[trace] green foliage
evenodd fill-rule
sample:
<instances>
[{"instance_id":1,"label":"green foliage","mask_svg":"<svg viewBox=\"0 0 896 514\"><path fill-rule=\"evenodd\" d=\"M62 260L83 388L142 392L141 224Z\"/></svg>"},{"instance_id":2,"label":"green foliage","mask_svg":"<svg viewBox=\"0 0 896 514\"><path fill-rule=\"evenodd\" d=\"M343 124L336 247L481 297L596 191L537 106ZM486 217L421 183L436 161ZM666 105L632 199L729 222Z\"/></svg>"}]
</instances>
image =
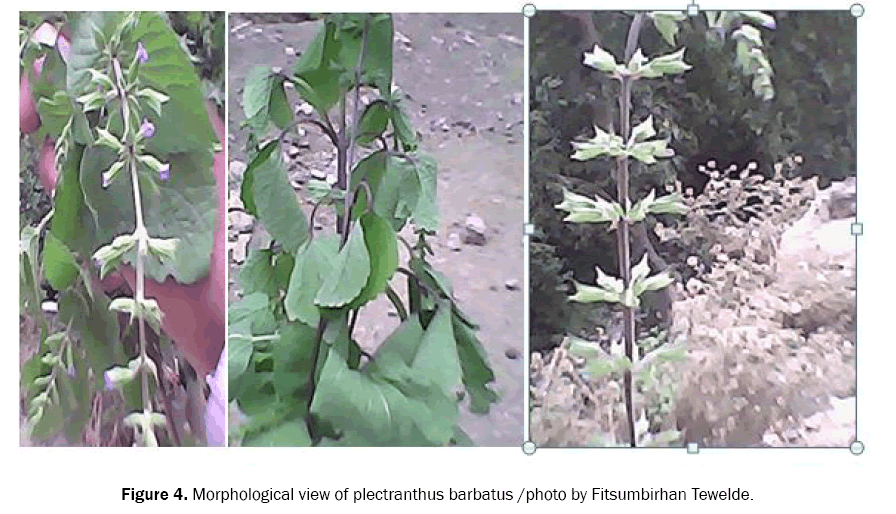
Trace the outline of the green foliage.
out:
<instances>
[{"instance_id":1,"label":"green foliage","mask_svg":"<svg viewBox=\"0 0 896 514\"><path fill-rule=\"evenodd\" d=\"M146 355L146 341L141 330L139 349L125 343L119 328L119 311L160 331L162 312L139 286L134 298L109 298L99 287L99 279L126 262L159 282L171 276L182 283L192 283L208 274L216 207L214 179L211 169L213 149L218 143L209 123L200 83L190 57L163 15L154 13L86 12L55 16L23 17L21 64L28 71L36 58L45 57L42 75L29 77L42 125L37 137L55 139L55 163L59 172L51 214L36 227L25 227L21 233L20 272L22 311L41 323L41 339L36 354L23 366L22 377L32 438L46 439L64 430L69 443L81 443L96 395L104 389L119 388L125 410L151 413L121 417L122 426L131 427L145 445L161 444L153 429L165 424L165 416L149 409L158 379L154 364ZM53 323L41 310L40 284L44 279L59 292L58 315ZM36 42L37 28L46 21L41 34L54 34L64 23L71 35L69 56L64 59L54 38ZM63 327L49 336L51 325Z\"/></svg>"},{"instance_id":2,"label":"green foliage","mask_svg":"<svg viewBox=\"0 0 896 514\"><path fill-rule=\"evenodd\" d=\"M279 244L251 254L239 276L245 297L230 307L230 394L250 420L235 437L244 445L439 446L469 442L458 429L460 389L465 389L473 412L486 413L498 397L490 387L495 378L476 334L477 326L459 309L446 278L428 264L429 247L425 239L438 228L436 162L416 152L417 142L399 92L392 88L392 20L390 15L346 14L326 16L320 30L288 76L259 67L249 76L242 100L254 141L262 139L271 124L287 132L294 126L282 84L288 81L316 110L316 120L341 154L336 188L317 182L305 191L318 205L335 204L339 219L335 233L311 233L279 160L279 138L248 151L254 158L247 167L241 193L247 211L257 217ZM369 356L351 337L360 309L385 293L403 321ZM406 301L391 288L392 279L399 270L407 277L408 295ZM360 105L355 95L360 84L379 94L368 105ZM330 109L341 103L355 115L332 124ZM419 239L413 247L398 235L410 223ZM399 241L404 242L410 255L407 267L400 267ZM349 148L371 147L356 164Z\"/></svg>"}]
</instances>

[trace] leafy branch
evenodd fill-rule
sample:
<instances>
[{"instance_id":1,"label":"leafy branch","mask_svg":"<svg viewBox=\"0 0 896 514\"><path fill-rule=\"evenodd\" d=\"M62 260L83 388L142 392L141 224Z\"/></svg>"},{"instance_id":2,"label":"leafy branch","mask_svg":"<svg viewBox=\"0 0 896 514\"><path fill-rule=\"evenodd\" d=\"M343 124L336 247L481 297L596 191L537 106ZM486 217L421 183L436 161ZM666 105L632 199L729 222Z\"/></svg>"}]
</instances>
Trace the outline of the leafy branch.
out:
<instances>
[{"instance_id":1,"label":"leafy branch","mask_svg":"<svg viewBox=\"0 0 896 514\"><path fill-rule=\"evenodd\" d=\"M243 445L446 445L466 439L458 427L458 388L466 388L473 412L485 412L498 397L488 386L495 380L475 331L477 326L464 315L454 299L448 281L425 261L431 251L424 239L438 228L435 161L416 152L418 144L402 102L402 94L392 83L393 20L386 14L327 15L314 41L305 49L290 75L259 67L248 78L242 101L250 130L249 153L251 157L240 192L246 211L263 223L279 245L251 254L239 276L246 296L230 308L230 363L231 395L251 420L240 433ZM285 175L278 148L281 139L301 122L317 125L337 149L336 184L312 180L304 192L314 198L313 219L323 204L335 201L337 217L334 233L313 235ZM362 307L384 294L395 308L402 324L369 356L352 337ZM291 83L300 96L314 108L315 119L294 120L283 84ZM396 272L407 278L406 301L390 284ZM409 246L397 233L411 223L420 241ZM280 131L277 139L255 146L272 122ZM281 335L275 343L260 345L254 338L273 331ZM408 266L399 266L398 241L408 247ZM379 96L365 104L360 89Z\"/></svg>"}]
</instances>

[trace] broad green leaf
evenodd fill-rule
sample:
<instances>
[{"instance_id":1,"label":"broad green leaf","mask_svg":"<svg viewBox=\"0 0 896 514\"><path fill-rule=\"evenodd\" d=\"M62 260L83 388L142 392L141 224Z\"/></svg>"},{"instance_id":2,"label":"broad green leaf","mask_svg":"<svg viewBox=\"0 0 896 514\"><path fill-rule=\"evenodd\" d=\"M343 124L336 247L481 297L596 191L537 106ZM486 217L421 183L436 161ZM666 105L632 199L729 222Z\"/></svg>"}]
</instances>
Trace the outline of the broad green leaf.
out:
<instances>
[{"instance_id":1,"label":"broad green leaf","mask_svg":"<svg viewBox=\"0 0 896 514\"><path fill-rule=\"evenodd\" d=\"M259 220L263 223L265 228L282 246L288 252L293 253L308 239L308 225L295 193L285 174L280 152L272 151L270 155L259 163L252 171L253 203Z\"/></svg>"},{"instance_id":2,"label":"broad green leaf","mask_svg":"<svg viewBox=\"0 0 896 514\"><path fill-rule=\"evenodd\" d=\"M228 338L227 352L228 358L228 378L229 384L234 384L246 371L251 360L253 351L253 342L250 334L231 334ZM233 390L237 389L234 385Z\"/></svg>"},{"instance_id":3,"label":"broad green leaf","mask_svg":"<svg viewBox=\"0 0 896 514\"><path fill-rule=\"evenodd\" d=\"M239 272L239 281L243 289L243 293L247 295L258 292L263 293L271 297L276 297L278 291L274 274L273 257L273 251L268 249L257 249L249 251L251 252Z\"/></svg>"},{"instance_id":4,"label":"broad green leaf","mask_svg":"<svg viewBox=\"0 0 896 514\"><path fill-rule=\"evenodd\" d=\"M462 372L458 357L458 352L451 321L452 317L450 306L446 303L442 303L426 330L412 365L414 369L422 373L434 381L446 395L450 395L462 384Z\"/></svg>"},{"instance_id":5,"label":"broad green leaf","mask_svg":"<svg viewBox=\"0 0 896 514\"><path fill-rule=\"evenodd\" d=\"M402 382L394 376L391 380L377 379L367 373L350 369L339 356L331 353L326 360L310 411L323 420L328 421L339 427L357 442L372 446L443 446L448 444L452 435L457 415L456 407L450 399L439 394L437 386L425 382L425 377L415 373L405 367Z\"/></svg>"},{"instance_id":6,"label":"broad green leaf","mask_svg":"<svg viewBox=\"0 0 896 514\"><path fill-rule=\"evenodd\" d=\"M243 91L243 107L246 118L257 130L264 130L271 121L280 129L286 128L292 121L292 111L287 100L283 85L284 77L275 72L269 67L255 67L250 73L246 80L246 84Z\"/></svg>"},{"instance_id":7,"label":"broad green leaf","mask_svg":"<svg viewBox=\"0 0 896 514\"><path fill-rule=\"evenodd\" d=\"M364 146L368 146L377 140L387 128L390 117L390 113L388 103L383 100L375 100L366 106L361 116L356 140L357 144Z\"/></svg>"},{"instance_id":8,"label":"broad green leaf","mask_svg":"<svg viewBox=\"0 0 896 514\"><path fill-rule=\"evenodd\" d=\"M314 300L324 281L333 272L333 264L338 253L338 242L335 237L323 234L319 234L305 243L296 253L293 270L284 303L285 309L289 320L298 320L311 326L316 326L320 319L320 314Z\"/></svg>"},{"instance_id":9,"label":"broad green leaf","mask_svg":"<svg viewBox=\"0 0 896 514\"><path fill-rule=\"evenodd\" d=\"M315 38L303 52L295 64L294 71L295 75L300 81L297 85L297 89L305 100L315 107L319 113L325 113L338 102L343 93L338 87L340 71L336 66L339 48L335 38L336 27L329 23L323 23Z\"/></svg>"},{"instance_id":10,"label":"broad green leaf","mask_svg":"<svg viewBox=\"0 0 896 514\"><path fill-rule=\"evenodd\" d=\"M284 423L267 431L244 440L242 446L251 447L303 447L312 446L313 443L308 432L306 424L301 420L293 420Z\"/></svg>"},{"instance_id":11,"label":"broad green leaf","mask_svg":"<svg viewBox=\"0 0 896 514\"><path fill-rule=\"evenodd\" d=\"M457 345L457 353L463 374L463 383L467 393L470 397L470 411L479 414L487 414L490 409L490 405L498 401L499 397L489 386L495 382L495 375L488 363L487 353L475 334L475 330L465 322L460 316L453 314L452 319L452 325Z\"/></svg>"},{"instance_id":12,"label":"broad green leaf","mask_svg":"<svg viewBox=\"0 0 896 514\"><path fill-rule=\"evenodd\" d=\"M420 188L419 197L412 213L412 219L415 225L426 230L433 232L437 231L439 227L440 217L437 196L437 164L433 158L421 155L414 164Z\"/></svg>"},{"instance_id":13,"label":"broad green leaf","mask_svg":"<svg viewBox=\"0 0 896 514\"><path fill-rule=\"evenodd\" d=\"M142 42L151 59L140 66L140 79L144 85L168 96L169 100L163 104L161 117L151 119L156 125L156 134L146 142L149 153L165 156L174 153L191 152L196 151L210 156L212 147L218 141L209 120L201 83L190 57L185 53L177 36L162 16L156 13L141 13L136 27L127 46L126 57L128 64L136 51L136 42ZM211 176L211 166L203 171ZM172 165L172 176L178 171Z\"/></svg>"},{"instance_id":14,"label":"broad green leaf","mask_svg":"<svg viewBox=\"0 0 896 514\"><path fill-rule=\"evenodd\" d=\"M84 147L77 145L70 152L66 160L62 163L53 199L54 209L54 215L50 225L51 232L75 253L85 257L91 255L96 248L96 223L88 207L81 187L80 176L80 167Z\"/></svg>"},{"instance_id":15,"label":"broad green leaf","mask_svg":"<svg viewBox=\"0 0 896 514\"><path fill-rule=\"evenodd\" d=\"M247 213L253 216L257 217L258 213L255 202L254 177L255 169L268 161L273 153L279 148L279 140L275 139L270 141L263 146L249 163L243 175L243 181L241 185L241 199Z\"/></svg>"},{"instance_id":16,"label":"broad green leaf","mask_svg":"<svg viewBox=\"0 0 896 514\"><path fill-rule=\"evenodd\" d=\"M290 323L282 326L280 339L272 345L273 369L273 379L274 387L280 401L291 402L304 401L306 389L315 367L314 355L317 329L301 323Z\"/></svg>"},{"instance_id":17,"label":"broad green leaf","mask_svg":"<svg viewBox=\"0 0 896 514\"><path fill-rule=\"evenodd\" d=\"M228 312L228 319L229 331L233 332L234 328L249 323L251 328L252 335L263 334L269 334L275 330L276 323L273 317L270 298L266 294L258 292L247 295L237 302L229 305Z\"/></svg>"},{"instance_id":18,"label":"broad green leaf","mask_svg":"<svg viewBox=\"0 0 896 514\"><path fill-rule=\"evenodd\" d=\"M402 150L406 152L411 152L416 151L418 146L417 135L412 126L408 115L404 107L404 103L400 101L396 101L393 105L391 111L391 118L393 127L396 135L401 143Z\"/></svg>"},{"instance_id":19,"label":"broad green leaf","mask_svg":"<svg viewBox=\"0 0 896 514\"><path fill-rule=\"evenodd\" d=\"M255 416L266 412L277 404L277 397L274 389L272 372L260 372L250 373L246 372L237 381L236 388L230 390L230 397L236 399L241 410L248 416ZM257 351L253 358L257 357Z\"/></svg>"},{"instance_id":20,"label":"broad green leaf","mask_svg":"<svg viewBox=\"0 0 896 514\"><path fill-rule=\"evenodd\" d=\"M59 136L64 128L71 120L73 109L67 92L60 90L55 93L52 98L42 98L37 101L37 109L39 114L42 127L49 135Z\"/></svg>"},{"instance_id":21,"label":"broad green leaf","mask_svg":"<svg viewBox=\"0 0 896 514\"><path fill-rule=\"evenodd\" d=\"M407 366L412 364L422 341L424 330L417 317L411 316L397 327L380 345L375 352L371 366L387 369L391 361L397 359Z\"/></svg>"},{"instance_id":22,"label":"broad green leaf","mask_svg":"<svg viewBox=\"0 0 896 514\"><path fill-rule=\"evenodd\" d=\"M370 273L366 283L360 294L351 304L351 308L357 308L375 299L383 292L396 271L398 264L398 254L397 237L393 229L386 220L372 213L362 215L359 221L363 229L365 243L370 259Z\"/></svg>"},{"instance_id":23,"label":"broad green leaf","mask_svg":"<svg viewBox=\"0 0 896 514\"><path fill-rule=\"evenodd\" d=\"M119 324L117 315L109 309L110 301L103 293L95 294L92 303L86 300L87 296L82 286L63 292L59 299L59 320L66 325L70 325L74 333L78 335L86 354L89 365L94 371L94 388L102 389L102 373L114 365L122 365L127 361L119 338Z\"/></svg>"},{"instance_id":24,"label":"broad green leaf","mask_svg":"<svg viewBox=\"0 0 896 514\"><path fill-rule=\"evenodd\" d=\"M57 290L63 290L68 288L78 276L78 264L70 250L50 232L46 236L44 244L43 256L43 270L46 277L52 287Z\"/></svg>"},{"instance_id":25,"label":"broad green leaf","mask_svg":"<svg viewBox=\"0 0 896 514\"><path fill-rule=\"evenodd\" d=\"M216 224L217 194L211 171L212 163L210 151L170 155L171 176L167 182L156 181L159 195L142 192L144 222L149 233L155 238L176 238L190 243L177 245L173 260L162 262L157 259L146 259L146 275L161 283L169 276L173 276L181 283L190 284L207 275L209 269L213 235ZM88 206L97 225L97 238L105 243L118 235L132 233L135 227L135 219L132 184L130 180L119 180L104 189L101 184L101 173L109 168L116 159L115 153L103 147L91 146L85 150L81 163L81 186ZM135 253L125 259L126 263L134 265Z\"/></svg>"},{"instance_id":26,"label":"broad green leaf","mask_svg":"<svg viewBox=\"0 0 896 514\"><path fill-rule=\"evenodd\" d=\"M371 271L371 265L370 256L364 240L364 231L360 223L355 223L345 245L340 251L334 262L332 271L326 279L315 297L315 304L321 307L330 308L337 308L347 305L357 298L366 284Z\"/></svg>"}]
</instances>

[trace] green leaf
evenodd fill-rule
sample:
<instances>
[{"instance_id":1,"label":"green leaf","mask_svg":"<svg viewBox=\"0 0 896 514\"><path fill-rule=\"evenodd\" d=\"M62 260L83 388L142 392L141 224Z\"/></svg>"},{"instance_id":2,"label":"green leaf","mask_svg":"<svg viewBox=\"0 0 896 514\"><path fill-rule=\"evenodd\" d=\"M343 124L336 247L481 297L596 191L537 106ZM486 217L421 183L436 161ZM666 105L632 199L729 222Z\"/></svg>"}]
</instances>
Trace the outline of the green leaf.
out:
<instances>
[{"instance_id":1,"label":"green leaf","mask_svg":"<svg viewBox=\"0 0 896 514\"><path fill-rule=\"evenodd\" d=\"M617 202L609 202L599 197L592 199L569 191L563 188L563 201L554 208L567 211L569 213L564 219L564 221L579 223L600 222L610 222L611 226L615 226L622 214L622 208Z\"/></svg>"},{"instance_id":2,"label":"green leaf","mask_svg":"<svg viewBox=\"0 0 896 514\"><path fill-rule=\"evenodd\" d=\"M345 306L357 298L366 284L371 271L371 262L364 238L364 231L360 223L355 223L346 243L337 256L334 262L333 271L326 279L315 297L315 304L321 307L334 308Z\"/></svg>"},{"instance_id":3,"label":"green leaf","mask_svg":"<svg viewBox=\"0 0 896 514\"><path fill-rule=\"evenodd\" d=\"M398 361L393 361L395 366L389 379L350 369L342 358L331 352L326 359L311 407L311 413L341 429L358 444L362 443L372 446L446 446L451 439L457 416L456 404L438 391L438 387L428 381L424 375L414 372Z\"/></svg>"},{"instance_id":4,"label":"green leaf","mask_svg":"<svg viewBox=\"0 0 896 514\"><path fill-rule=\"evenodd\" d=\"M284 172L281 154L266 146L268 153L264 151L253 161L254 167L250 171L248 166L244 180L251 180L252 194L251 204L256 217L263 223L265 228L282 246L288 253L293 253L308 239L308 226L295 193ZM243 200L246 201L246 182L243 184ZM265 153L267 157L259 160ZM248 210L250 204L245 204Z\"/></svg>"},{"instance_id":5,"label":"green leaf","mask_svg":"<svg viewBox=\"0 0 896 514\"><path fill-rule=\"evenodd\" d=\"M46 236L44 244L43 259L43 269L46 277L52 287L57 290L62 290L66 289L74 282L78 275L78 264L71 252L63 243L50 232Z\"/></svg>"},{"instance_id":6,"label":"green leaf","mask_svg":"<svg viewBox=\"0 0 896 514\"><path fill-rule=\"evenodd\" d=\"M314 300L324 281L332 272L334 262L338 253L338 242L335 237L321 234L311 239L297 251L294 262L294 266L284 303L285 309L289 320L298 320L311 326L316 326L320 319L320 314Z\"/></svg>"},{"instance_id":7,"label":"green leaf","mask_svg":"<svg viewBox=\"0 0 896 514\"><path fill-rule=\"evenodd\" d=\"M273 71L270 67L255 67L247 78L243 93L243 107L246 118L256 130L263 131L271 121L280 129L286 128L292 121L293 114L288 103L283 85L285 77Z\"/></svg>"},{"instance_id":8,"label":"green leaf","mask_svg":"<svg viewBox=\"0 0 896 514\"><path fill-rule=\"evenodd\" d=\"M389 104L383 100L375 100L366 106L360 118L356 143L363 146L368 146L377 140L387 128L390 117Z\"/></svg>"},{"instance_id":9,"label":"green leaf","mask_svg":"<svg viewBox=\"0 0 896 514\"><path fill-rule=\"evenodd\" d=\"M418 146L416 133L411 124L410 119L404 107L404 103L400 101L396 101L391 108L391 118L394 130L401 144L403 152L415 152Z\"/></svg>"},{"instance_id":10,"label":"green leaf","mask_svg":"<svg viewBox=\"0 0 896 514\"><path fill-rule=\"evenodd\" d=\"M595 137L585 141L573 141L572 145L575 151L571 157L572 159L583 161L594 159L601 156L617 157L624 154L623 141L621 136L609 133L595 125Z\"/></svg>"},{"instance_id":11,"label":"green leaf","mask_svg":"<svg viewBox=\"0 0 896 514\"><path fill-rule=\"evenodd\" d=\"M300 420L288 421L276 427L248 438L244 440L242 446L251 447L307 447L313 444L305 423Z\"/></svg>"},{"instance_id":12,"label":"green leaf","mask_svg":"<svg viewBox=\"0 0 896 514\"><path fill-rule=\"evenodd\" d=\"M367 282L358 297L351 303L350 308L357 308L375 299L383 292L396 271L398 264L398 246L396 233L387 221L375 214L369 213L360 217L360 223L363 229L364 239L370 260L370 272Z\"/></svg>"},{"instance_id":13,"label":"green leaf","mask_svg":"<svg viewBox=\"0 0 896 514\"><path fill-rule=\"evenodd\" d=\"M67 91L58 91L50 98L42 98L37 101L37 110L39 114L42 127L47 133L58 138L66 124L68 124L73 112L71 103Z\"/></svg>"},{"instance_id":14,"label":"green leaf","mask_svg":"<svg viewBox=\"0 0 896 514\"><path fill-rule=\"evenodd\" d=\"M344 92L338 87L333 87L339 84L340 70L336 67L339 49L335 37L336 26L329 23L323 23L315 38L303 52L295 64L294 71L295 75L298 79L296 86L302 97L313 106L320 113L325 113L337 102Z\"/></svg>"},{"instance_id":15,"label":"green leaf","mask_svg":"<svg viewBox=\"0 0 896 514\"><path fill-rule=\"evenodd\" d=\"M273 381L275 390L280 400L288 402L304 401L306 389L315 367L314 357L317 329L301 323L290 323L282 326L280 339L272 345L273 369Z\"/></svg>"},{"instance_id":16,"label":"green leaf","mask_svg":"<svg viewBox=\"0 0 896 514\"><path fill-rule=\"evenodd\" d=\"M573 301L581 303L593 303L597 302L620 303L622 299L622 293L600 287L589 286L575 282L576 291L575 295L569 297L569 301Z\"/></svg>"},{"instance_id":17,"label":"green leaf","mask_svg":"<svg viewBox=\"0 0 896 514\"><path fill-rule=\"evenodd\" d=\"M275 139L265 144L258 152L248 164L243 176L243 181L241 187L241 200L244 205L246 212L254 217L258 216L255 203L254 180L254 171L262 164L266 162L279 147L279 140Z\"/></svg>"},{"instance_id":18,"label":"green leaf","mask_svg":"<svg viewBox=\"0 0 896 514\"><path fill-rule=\"evenodd\" d=\"M688 213L688 207L683 201L682 197L677 193L673 193L668 195L661 197L650 204L648 208L648 212L658 214L678 214L682 215Z\"/></svg>"},{"instance_id":19,"label":"green leaf","mask_svg":"<svg viewBox=\"0 0 896 514\"><path fill-rule=\"evenodd\" d=\"M92 254L96 248L95 243L100 241L96 239L96 224L85 200L80 181L80 165L83 154L83 146L76 145L62 164L53 200L54 208L54 215L50 225L52 233L75 253L86 257Z\"/></svg>"},{"instance_id":20,"label":"green leaf","mask_svg":"<svg viewBox=\"0 0 896 514\"><path fill-rule=\"evenodd\" d=\"M260 292L272 297L276 297L278 292L276 281L274 274L273 260L274 254L272 250L266 249L256 249L251 251L243 266L239 272L239 280L243 289L243 293L247 295L253 293Z\"/></svg>"},{"instance_id":21,"label":"green leaf","mask_svg":"<svg viewBox=\"0 0 896 514\"><path fill-rule=\"evenodd\" d=\"M679 31L678 22L682 21L686 18L681 12L675 11L660 11L651 13L651 17L657 30L662 36L665 41L670 45L675 45L675 38Z\"/></svg>"},{"instance_id":22,"label":"green leaf","mask_svg":"<svg viewBox=\"0 0 896 514\"><path fill-rule=\"evenodd\" d=\"M656 135L652 115L649 115L644 121L633 128L630 140L629 145L635 143L644 141Z\"/></svg>"},{"instance_id":23,"label":"green leaf","mask_svg":"<svg viewBox=\"0 0 896 514\"><path fill-rule=\"evenodd\" d=\"M156 124L156 133L147 143L147 151L165 158L171 153L198 152L210 155L217 138L209 120L201 83L190 57L185 53L176 34L160 14L143 12L139 14L138 23L126 45L128 63L136 51L136 42L141 41L150 57L149 61L140 65L140 79L143 85L168 96L169 100L162 105L162 115L152 121ZM178 170L172 164L172 177ZM211 165L203 170L210 175Z\"/></svg>"},{"instance_id":24,"label":"green leaf","mask_svg":"<svg viewBox=\"0 0 896 514\"><path fill-rule=\"evenodd\" d=\"M253 352L253 342L250 334L231 334L228 338L227 352L228 358L228 378L229 384L234 384L246 371L251 360ZM235 390L236 386L230 387Z\"/></svg>"},{"instance_id":25,"label":"green leaf","mask_svg":"<svg viewBox=\"0 0 896 514\"><path fill-rule=\"evenodd\" d=\"M217 191L211 172L211 153L194 152L169 156L171 175L167 182L158 182L159 195L143 194L143 214L147 231L155 238L176 238L190 243L178 245L171 260L146 259L146 275L161 283L170 275L183 284L193 283L208 274L214 231L216 225ZM101 173L109 168L116 159L116 154L107 148L92 146L85 150L81 161L80 184L88 207L97 225L97 240L107 242L119 235L132 233L135 228L135 215L131 180L115 181L105 190L101 184ZM136 265L135 254L125 257L125 263Z\"/></svg>"},{"instance_id":26,"label":"green leaf","mask_svg":"<svg viewBox=\"0 0 896 514\"><path fill-rule=\"evenodd\" d=\"M420 156L414 167L419 183L419 197L412 211L412 221L419 227L432 232L438 231L440 218L437 196L437 165L435 160L428 156Z\"/></svg>"},{"instance_id":27,"label":"green leaf","mask_svg":"<svg viewBox=\"0 0 896 514\"><path fill-rule=\"evenodd\" d=\"M452 320L452 325L457 345L457 352L463 375L463 383L467 393L470 397L470 411L479 414L487 414L490 409L490 404L497 402L500 397L488 386L495 382L495 375L488 363L488 356L483 346L476 336L474 328L469 325L458 315L453 313Z\"/></svg>"},{"instance_id":28,"label":"green leaf","mask_svg":"<svg viewBox=\"0 0 896 514\"><path fill-rule=\"evenodd\" d=\"M457 346L454 336L451 320L451 309L447 303L442 303L426 330L412 365L414 369L422 373L434 381L447 396L457 389L462 384L462 371L458 357Z\"/></svg>"},{"instance_id":29,"label":"green leaf","mask_svg":"<svg viewBox=\"0 0 896 514\"><path fill-rule=\"evenodd\" d=\"M87 296L84 286L80 284L77 288L67 290L61 294L58 302L60 322L71 327L73 332L78 336L85 351L89 365L94 371L94 389L102 389L102 373L114 365L122 365L127 361L119 337L119 324L117 315L109 310L110 300L102 293L95 294L92 303L86 300Z\"/></svg>"},{"instance_id":30,"label":"green leaf","mask_svg":"<svg viewBox=\"0 0 896 514\"><path fill-rule=\"evenodd\" d=\"M233 332L235 327L244 326L248 323L251 327L250 331L254 334L266 334L273 331L276 324L273 317L270 298L265 293L253 293L243 297L242 299L229 305L228 312L228 319L229 331Z\"/></svg>"},{"instance_id":31,"label":"green leaf","mask_svg":"<svg viewBox=\"0 0 896 514\"><path fill-rule=\"evenodd\" d=\"M595 46L592 52L585 52L583 62L584 65L606 72L612 72L617 69L618 65L614 58L610 53L596 45Z\"/></svg>"}]
</instances>

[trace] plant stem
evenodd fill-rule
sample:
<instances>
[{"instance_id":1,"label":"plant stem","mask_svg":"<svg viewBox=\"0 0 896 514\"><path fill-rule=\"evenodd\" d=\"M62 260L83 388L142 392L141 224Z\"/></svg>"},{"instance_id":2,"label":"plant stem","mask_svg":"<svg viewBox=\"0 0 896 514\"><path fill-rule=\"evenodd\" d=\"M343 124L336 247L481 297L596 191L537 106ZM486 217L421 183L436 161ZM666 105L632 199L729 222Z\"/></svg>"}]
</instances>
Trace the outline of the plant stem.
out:
<instances>
[{"instance_id":1,"label":"plant stem","mask_svg":"<svg viewBox=\"0 0 896 514\"><path fill-rule=\"evenodd\" d=\"M149 391L149 359L147 353L147 345L143 312L143 306L145 302L145 292L144 257L148 250L149 237L144 222L142 208L142 200L137 167L135 159L134 142L124 144L129 144L129 156L127 160L128 173L131 177L135 210L135 227L134 234L137 240L136 273L136 285L134 309L134 315L137 319L140 354L140 365L139 370L141 382L141 392L144 415L148 420L152 413L152 401ZM129 139L129 121L130 115L127 98L124 88L124 78L119 60L115 58L112 63L120 98L124 127L123 139ZM145 422L143 426L144 445L155 439L153 435L145 433L148 426L151 431L151 423Z\"/></svg>"},{"instance_id":2,"label":"plant stem","mask_svg":"<svg viewBox=\"0 0 896 514\"><path fill-rule=\"evenodd\" d=\"M148 368L145 327L142 310L145 299L145 282L143 257L147 250L148 237L145 227L142 212L142 202L136 165L130 161L129 170L132 180L132 185L134 194L137 244L136 275L136 291L134 311L137 318L141 365L140 369L144 414L148 417L152 411L151 400L149 395Z\"/></svg>"},{"instance_id":3,"label":"plant stem","mask_svg":"<svg viewBox=\"0 0 896 514\"><path fill-rule=\"evenodd\" d=\"M631 285L630 225L627 217L622 217L617 232L619 267L624 289L628 290ZM631 75L622 76L620 96L620 128L623 141L628 141L631 133L631 101L633 81ZM633 397L634 393L631 367L627 369L623 373L628 430L631 448L637 446L635 431ZM617 185L617 201L627 211L630 205L629 194L629 162L627 156L621 156L617 161L618 170ZM635 308L625 305L624 310L623 326L626 357L634 366ZM638 37L644 13L638 13L630 26L625 53L625 63L629 62L636 50Z\"/></svg>"}]
</instances>

